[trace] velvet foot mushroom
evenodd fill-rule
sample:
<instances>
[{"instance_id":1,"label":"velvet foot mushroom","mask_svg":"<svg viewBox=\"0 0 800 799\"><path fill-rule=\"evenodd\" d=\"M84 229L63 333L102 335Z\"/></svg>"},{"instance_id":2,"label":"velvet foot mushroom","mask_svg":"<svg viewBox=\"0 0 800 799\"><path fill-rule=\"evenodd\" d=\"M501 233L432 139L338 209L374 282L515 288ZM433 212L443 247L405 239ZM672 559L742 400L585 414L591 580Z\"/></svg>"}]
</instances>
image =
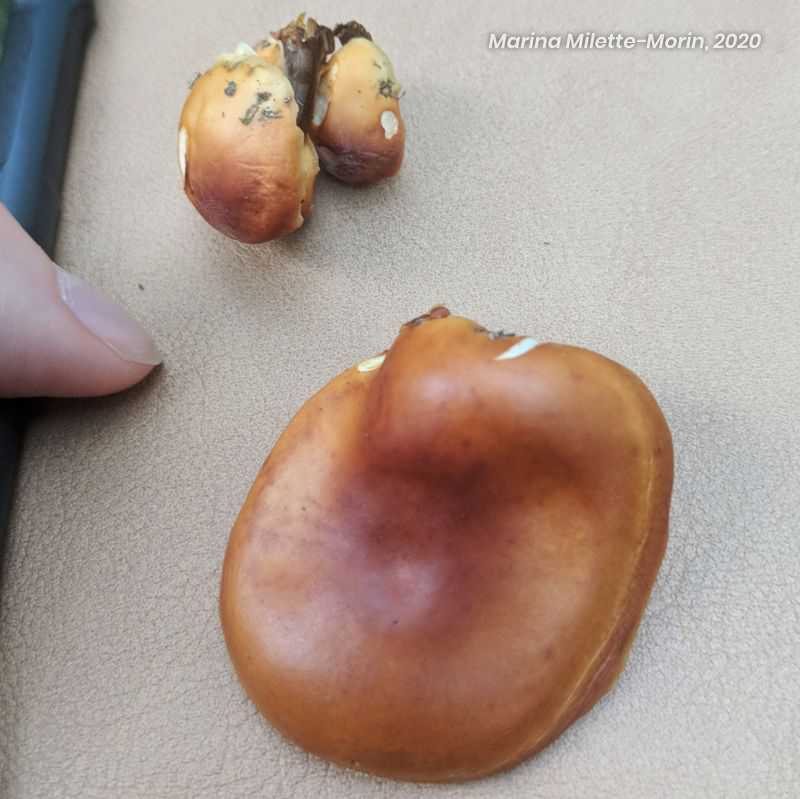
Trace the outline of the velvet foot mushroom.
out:
<instances>
[{"instance_id":1,"label":"velvet foot mushroom","mask_svg":"<svg viewBox=\"0 0 800 799\"><path fill-rule=\"evenodd\" d=\"M261 713L288 738L313 753L342 765L397 779L438 782L479 778L510 767L547 745L610 689L623 667L665 549L672 480L672 448L668 427L655 399L637 376L613 361L584 349L493 332L438 307L402 327L392 348L341 373L302 407L274 446L247 497L230 536L221 580L221 620L229 652L241 683Z\"/></svg>"}]
</instances>

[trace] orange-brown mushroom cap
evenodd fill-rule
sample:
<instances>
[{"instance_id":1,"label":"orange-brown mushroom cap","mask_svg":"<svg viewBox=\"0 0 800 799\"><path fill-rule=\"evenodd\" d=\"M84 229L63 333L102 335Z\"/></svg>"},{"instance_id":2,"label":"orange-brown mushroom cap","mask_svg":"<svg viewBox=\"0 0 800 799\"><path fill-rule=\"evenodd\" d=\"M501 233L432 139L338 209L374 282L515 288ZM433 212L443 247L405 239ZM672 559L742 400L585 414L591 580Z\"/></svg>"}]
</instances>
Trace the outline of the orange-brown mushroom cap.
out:
<instances>
[{"instance_id":1,"label":"orange-brown mushroom cap","mask_svg":"<svg viewBox=\"0 0 800 799\"><path fill-rule=\"evenodd\" d=\"M275 239L300 227L310 211L314 179L319 169L314 146L296 124L298 110L290 83L279 67L253 54L234 53L220 58L214 66L196 80L184 105L179 128L179 152L186 194L209 224L231 237L247 243L258 243Z\"/></svg>"},{"instance_id":2,"label":"orange-brown mushroom cap","mask_svg":"<svg viewBox=\"0 0 800 799\"><path fill-rule=\"evenodd\" d=\"M391 64L383 51L367 38L355 37L333 54L321 74L309 133L317 146L320 160L325 170L344 182L357 183L371 183L395 175L403 163L405 129L399 106L400 89Z\"/></svg>"},{"instance_id":3,"label":"orange-brown mushroom cap","mask_svg":"<svg viewBox=\"0 0 800 799\"><path fill-rule=\"evenodd\" d=\"M401 780L450 781L481 777L513 765L546 745L608 690L622 668L664 552L672 477L671 435L659 407L643 383L624 367L584 349L492 333L441 308L403 327L390 350L342 373L307 402L283 432L253 485L231 533L222 576L221 617L229 652L242 684L261 712L285 735L308 750L343 765Z\"/></svg>"}]
</instances>

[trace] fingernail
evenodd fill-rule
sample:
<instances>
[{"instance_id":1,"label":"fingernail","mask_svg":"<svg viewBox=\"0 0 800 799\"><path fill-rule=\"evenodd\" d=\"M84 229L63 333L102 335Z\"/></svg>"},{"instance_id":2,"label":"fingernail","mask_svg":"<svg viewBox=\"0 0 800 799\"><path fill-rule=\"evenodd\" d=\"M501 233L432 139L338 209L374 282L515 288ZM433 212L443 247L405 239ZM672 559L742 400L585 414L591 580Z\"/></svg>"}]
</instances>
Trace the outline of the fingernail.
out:
<instances>
[{"instance_id":1,"label":"fingernail","mask_svg":"<svg viewBox=\"0 0 800 799\"><path fill-rule=\"evenodd\" d=\"M121 306L96 288L56 265L56 271L60 295L65 304L87 328L126 361L155 365L161 363L163 358L152 338L136 320Z\"/></svg>"}]
</instances>

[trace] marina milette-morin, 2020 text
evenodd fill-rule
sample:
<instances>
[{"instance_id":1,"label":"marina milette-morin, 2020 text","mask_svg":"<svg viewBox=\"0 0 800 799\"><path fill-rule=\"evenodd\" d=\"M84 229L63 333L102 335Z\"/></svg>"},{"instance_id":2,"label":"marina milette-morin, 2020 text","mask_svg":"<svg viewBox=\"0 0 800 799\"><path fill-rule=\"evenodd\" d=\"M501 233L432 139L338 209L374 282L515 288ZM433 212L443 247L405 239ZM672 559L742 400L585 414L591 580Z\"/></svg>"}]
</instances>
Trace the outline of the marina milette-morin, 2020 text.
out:
<instances>
[{"instance_id":1,"label":"marina milette-morin, 2020 text","mask_svg":"<svg viewBox=\"0 0 800 799\"><path fill-rule=\"evenodd\" d=\"M705 37L691 34L678 35L649 33L645 36L639 37L617 33L599 35L593 32L571 33L564 35L546 35L533 33L526 35L489 33L489 49L563 49L593 49L632 49L638 45L644 45L648 49L705 49Z\"/></svg>"}]
</instances>

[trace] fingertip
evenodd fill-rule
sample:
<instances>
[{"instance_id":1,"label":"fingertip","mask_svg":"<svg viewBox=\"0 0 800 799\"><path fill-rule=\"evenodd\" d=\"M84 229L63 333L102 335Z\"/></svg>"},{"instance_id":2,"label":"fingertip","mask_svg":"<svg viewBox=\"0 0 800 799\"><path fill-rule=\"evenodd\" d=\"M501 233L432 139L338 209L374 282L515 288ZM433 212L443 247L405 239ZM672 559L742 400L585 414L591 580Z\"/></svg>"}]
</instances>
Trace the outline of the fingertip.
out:
<instances>
[{"instance_id":1,"label":"fingertip","mask_svg":"<svg viewBox=\"0 0 800 799\"><path fill-rule=\"evenodd\" d=\"M35 396L96 396L124 390L146 377L163 359L153 339L124 308L102 292L74 275L56 266L4 208L0 207L0 238L5 246L0 258L0 306L4 310L0 319L0 396L12 397Z\"/></svg>"}]
</instances>

